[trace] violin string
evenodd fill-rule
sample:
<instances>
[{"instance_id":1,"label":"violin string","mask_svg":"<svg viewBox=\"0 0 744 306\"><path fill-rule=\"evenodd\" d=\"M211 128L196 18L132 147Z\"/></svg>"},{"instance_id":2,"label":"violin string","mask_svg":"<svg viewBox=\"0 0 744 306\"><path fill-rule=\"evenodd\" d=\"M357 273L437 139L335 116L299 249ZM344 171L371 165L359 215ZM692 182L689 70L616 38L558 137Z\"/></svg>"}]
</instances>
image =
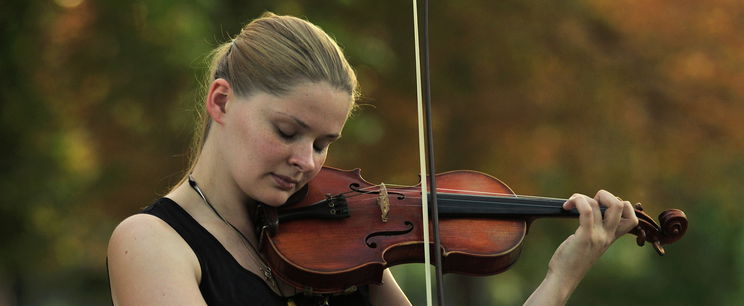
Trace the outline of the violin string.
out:
<instances>
[{"instance_id":1,"label":"violin string","mask_svg":"<svg viewBox=\"0 0 744 306\"><path fill-rule=\"evenodd\" d=\"M517 201L522 200L547 200L564 201L564 202L568 200L564 199L552 198L532 197L512 196L511 196L491 196L488 198L483 198L482 202L489 202L489 200L508 199L512 199L512 200L516 199ZM407 196L407 198L414 199L419 199L422 197L418 195L414 196ZM455 193L443 193L441 194L448 195L459 195L461 194Z\"/></svg>"},{"instance_id":2,"label":"violin string","mask_svg":"<svg viewBox=\"0 0 744 306\"><path fill-rule=\"evenodd\" d=\"M562 205L548 204L539 204L517 203L494 203L492 200L500 198L507 199L530 199L526 198L509 196L507 197L494 197L494 199L484 199L480 200L476 199L458 199L458 201L463 202L480 203L498 205L520 206L523 207L537 207L554 208L559 207ZM377 200L378 196L377 195L363 194L357 194L346 197L347 199L354 198L358 201ZM407 199L421 199L421 196L406 196ZM312 204L318 204L323 202L327 200L322 200ZM539 199L550 199L548 198L538 198ZM449 206L443 205L441 207L447 207ZM447 195L447 192L442 194ZM555 199L558 200L564 200L562 199ZM410 206L416 206L415 204Z\"/></svg>"},{"instance_id":3,"label":"violin string","mask_svg":"<svg viewBox=\"0 0 744 306\"><path fill-rule=\"evenodd\" d=\"M519 195L507 193L492 192L471 190L444 188L438 188L438 191L444 191L443 195L452 194L461 194L466 193L486 196L490 196L496 199L501 198L507 199L544 200L566 201L566 199L561 198L537 196L525 195ZM356 201L376 200L379 196L373 193L378 193L381 185L372 185L365 187L356 189L337 194L337 196L344 195L347 199L352 198L357 198ZM548 208L552 209L562 206L553 204L502 203L494 203L488 199L470 199L466 200L460 199L457 201L475 203L487 203L495 205L540 208ZM411 191L394 191L390 192L390 196L395 197L401 194L410 199L422 199L419 191L409 190ZM384 184L388 187L410 188L411 186L392 184ZM442 207L455 207L454 205L439 205ZM312 204L317 204L326 201L322 200ZM400 206L420 206L418 205L406 205L404 204Z\"/></svg>"},{"instance_id":4,"label":"violin string","mask_svg":"<svg viewBox=\"0 0 744 306\"><path fill-rule=\"evenodd\" d=\"M469 199L458 199L457 202L463 202L476 203L489 204L493 206L502 206L519 207L523 207L544 208L553 209L561 207L560 205L533 204L527 203L502 203L504 202L496 203L492 202L483 200ZM440 207L455 208L459 205L443 204L439 204ZM400 204L399 207L418 207L421 205L409 204Z\"/></svg>"},{"instance_id":5,"label":"violin string","mask_svg":"<svg viewBox=\"0 0 744 306\"><path fill-rule=\"evenodd\" d=\"M536 196L515 194L499 192L494 192L482 191L463 189L437 188L437 192L442 191L456 193L463 193L485 195L512 197L524 198L533 199L560 200L565 201L568 199L554 197ZM361 188L356 190L367 191L376 191L380 185L372 185L372 186ZM411 186L404 185L390 184L384 184L388 187L410 188ZM417 191L395 191L401 193L411 192L418 193ZM342 194L354 192L355 191L349 191Z\"/></svg>"},{"instance_id":6,"label":"violin string","mask_svg":"<svg viewBox=\"0 0 744 306\"><path fill-rule=\"evenodd\" d=\"M492 192L472 190L462 189L440 188L436 189L441 192L441 191L453 193L462 193L483 195L488 196L503 197L527 199L546 200L550 200L567 201L567 199L563 198L539 196L525 195L506 193ZM379 188L380 185L372 185L372 186L356 189L365 192L369 191L376 192ZM388 191L392 194L399 193L405 194L412 193L419 194L419 191ZM401 185L385 184L388 187L401 187L405 188L410 186ZM344 195L357 192L352 190L339 194L340 195ZM358 193L348 197L364 195L367 193ZM414 196L406 196L410 198ZM420 198L419 196L414 198Z\"/></svg>"},{"instance_id":7,"label":"violin string","mask_svg":"<svg viewBox=\"0 0 744 306\"><path fill-rule=\"evenodd\" d=\"M560 205L551 204L515 203L495 203L486 199L458 199L458 202L482 203L497 206L529 207L540 208L545 208L554 209L562 206ZM354 200L361 202L371 200L377 200L377 195L363 194L357 194L346 198L359 197L363 197ZM406 207L417 207L421 205L409 204L401 204L397 206ZM412 199L421 199L421 196L408 196L405 198ZM444 204L439 207L458 207L455 205L450 205ZM515 199L515 197L502 197L505 199ZM312 204L321 203L326 200L323 200Z\"/></svg>"}]
</instances>

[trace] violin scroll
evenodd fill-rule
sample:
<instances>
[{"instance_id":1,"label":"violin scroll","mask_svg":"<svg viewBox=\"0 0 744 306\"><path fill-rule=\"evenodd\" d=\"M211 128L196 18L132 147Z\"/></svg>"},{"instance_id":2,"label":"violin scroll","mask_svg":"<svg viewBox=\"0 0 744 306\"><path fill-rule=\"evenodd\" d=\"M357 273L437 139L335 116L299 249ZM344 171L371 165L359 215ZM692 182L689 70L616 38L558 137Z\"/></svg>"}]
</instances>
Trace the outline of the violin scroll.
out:
<instances>
[{"instance_id":1,"label":"violin scroll","mask_svg":"<svg viewBox=\"0 0 744 306\"><path fill-rule=\"evenodd\" d=\"M629 232L637 236L636 242L639 246L643 246L646 242L650 242L659 255L662 256L666 253L662 245L669 244L681 239L687 230L688 222L687 218L684 212L678 209L670 209L663 212L659 215L659 221L662 225L658 225L649 215L644 212L640 203L635 205L635 213L639 220L638 226Z\"/></svg>"}]
</instances>

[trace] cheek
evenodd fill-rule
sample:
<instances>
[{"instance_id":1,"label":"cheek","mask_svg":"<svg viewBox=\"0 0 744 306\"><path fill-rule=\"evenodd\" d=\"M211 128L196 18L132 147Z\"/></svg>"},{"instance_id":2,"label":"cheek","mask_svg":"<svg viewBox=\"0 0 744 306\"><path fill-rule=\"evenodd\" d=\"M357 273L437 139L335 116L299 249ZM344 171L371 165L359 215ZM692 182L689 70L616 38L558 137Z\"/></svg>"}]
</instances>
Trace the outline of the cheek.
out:
<instances>
[{"instance_id":1,"label":"cheek","mask_svg":"<svg viewBox=\"0 0 744 306\"><path fill-rule=\"evenodd\" d=\"M327 154L320 154L322 155L317 155L315 158L315 164L318 165L310 176L311 179L317 175L321 170L324 165L324 163L326 159Z\"/></svg>"},{"instance_id":2,"label":"cheek","mask_svg":"<svg viewBox=\"0 0 744 306\"><path fill-rule=\"evenodd\" d=\"M259 136L254 144L255 148L254 149L261 153L262 157L269 159L279 159L283 157L285 153L286 149L286 145L279 139L273 135L268 132Z\"/></svg>"},{"instance_id":3,"label":"cheek","mask_svg":"<svg viewBox=\"0 0 744 306\"><path fill-rule=\"evenodd\" d=\"M270 166L272 162L283 156L284 147L280 140L273 136L271 131L259 126L254 125L249 122L243 122L243 124L227 141L227 145L232 147L232 158L236 160L240 164L235 165L235 170L239 169L247 174L254 175L258 172L263 172L266 166Z\"/></svg>"},{"instance_id":4,"label":"cheek","mask_svg":"<svg viewBox=\"0 0 744 306\"><path fill-rule=\"evenodd\" d=\"M322 154L317 156L315 160L316 160L316 165L318 165L319 166L317 170L318 171L320 171L320 167L322 167L323 166L327 156L327 152L326 154Z\"/></svg>"}]
</instances>

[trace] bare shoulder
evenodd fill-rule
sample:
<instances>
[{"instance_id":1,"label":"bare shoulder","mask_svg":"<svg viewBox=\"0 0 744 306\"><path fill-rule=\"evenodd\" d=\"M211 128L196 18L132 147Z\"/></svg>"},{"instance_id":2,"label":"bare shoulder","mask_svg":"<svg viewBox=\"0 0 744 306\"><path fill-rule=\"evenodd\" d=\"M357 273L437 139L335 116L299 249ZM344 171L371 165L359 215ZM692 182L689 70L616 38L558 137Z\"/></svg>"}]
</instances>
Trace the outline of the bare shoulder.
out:
<instances>
[{"instance_id":1,"label":"bare shoulder","mask_svg":"<svg viewBox=\"0 0 744 306\"><path fill-rule=\"evenodd\" d=\"M126 219L119 224L113 232L108 245L108 266L113 300L116 305L206 305L198 289L200 271L197 258L186 242L164 221L154 216L146 214L137 214Z\"/></svg>"}]
</instances>

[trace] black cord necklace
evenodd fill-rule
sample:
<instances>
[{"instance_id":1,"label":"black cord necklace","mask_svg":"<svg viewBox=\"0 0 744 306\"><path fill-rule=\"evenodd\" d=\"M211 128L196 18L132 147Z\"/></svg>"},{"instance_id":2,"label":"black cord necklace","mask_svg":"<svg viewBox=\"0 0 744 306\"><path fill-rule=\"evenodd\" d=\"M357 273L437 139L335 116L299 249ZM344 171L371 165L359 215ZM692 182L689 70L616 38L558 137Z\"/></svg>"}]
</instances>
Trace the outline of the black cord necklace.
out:
<instances>
[{"instance_id":1,"label":"black cord necklace","mask_svg":"<svg viewBox=\"0 0 744 306\"><path fill-rule=\"evenodd\" d=\"M188 178L189 185L194 189L204 202L215 214L219 218L227 225L231 228L241 237L243 242L247 248L251 249L251 255L256 263L259 265L259 269L262 273L267 281L277 289L279 295L284 296L282 291L274 277L271 269L261 256L257 249L244 234L222 216L208 200L191 175L189 175Z\"/></svg>"}]
</instances>

